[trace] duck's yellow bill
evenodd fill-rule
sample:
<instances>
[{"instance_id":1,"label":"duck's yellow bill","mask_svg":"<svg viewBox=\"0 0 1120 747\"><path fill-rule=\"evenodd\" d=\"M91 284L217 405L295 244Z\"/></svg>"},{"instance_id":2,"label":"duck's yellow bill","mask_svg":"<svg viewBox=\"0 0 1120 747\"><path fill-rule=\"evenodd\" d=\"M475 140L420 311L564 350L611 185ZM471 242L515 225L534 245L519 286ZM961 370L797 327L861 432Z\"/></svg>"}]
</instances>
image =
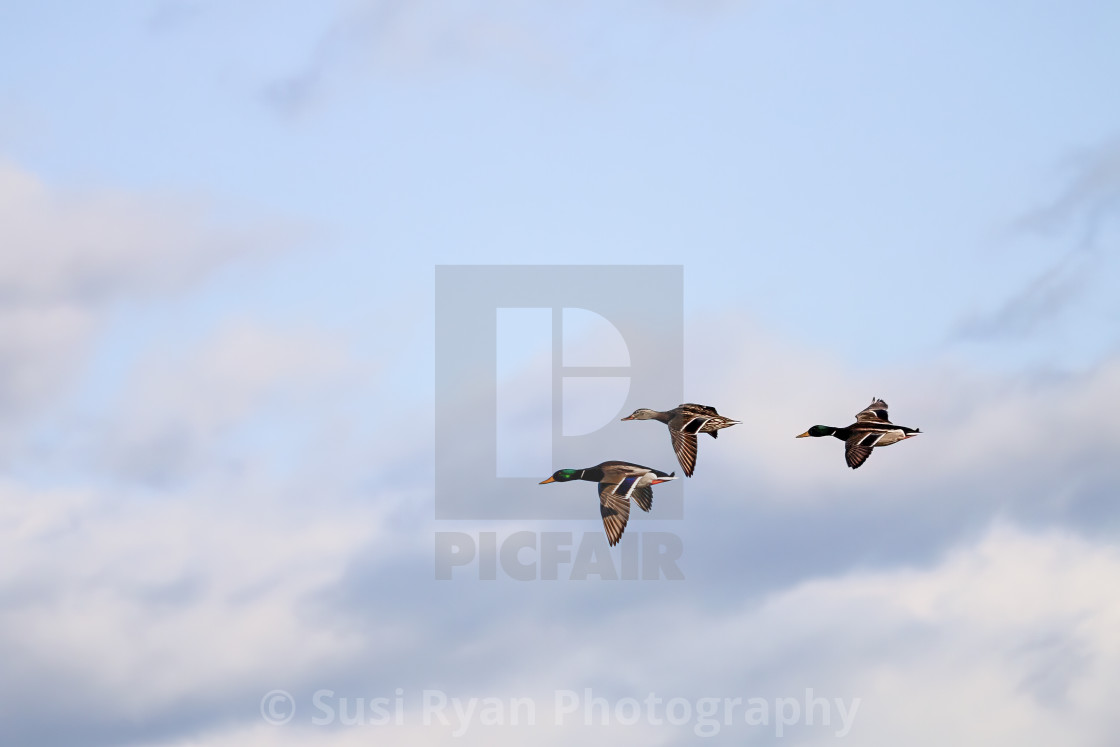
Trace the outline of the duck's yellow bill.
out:
<instances>
[{"instance_id":1,"label":"duck's yellow bill","mask_svg":"<svg viewBox=\"0 0 1120 747\"><path fill-rule=\"evenodd\" d=\"M546 484L554 482L554 478L553 477L549 477L549 478L540 482L539 484Z\"/></svg>"},{"instance_id":2,"label":"duck's yellow bill","mask_svg":"<svg viewBox=\"0 0 1120 747\"><path fill-rule=\"evenodd\" d=\"M808 437L809 437L810 433L807 431L795 437L797 438Z\"/></svg>"}]
</instances>

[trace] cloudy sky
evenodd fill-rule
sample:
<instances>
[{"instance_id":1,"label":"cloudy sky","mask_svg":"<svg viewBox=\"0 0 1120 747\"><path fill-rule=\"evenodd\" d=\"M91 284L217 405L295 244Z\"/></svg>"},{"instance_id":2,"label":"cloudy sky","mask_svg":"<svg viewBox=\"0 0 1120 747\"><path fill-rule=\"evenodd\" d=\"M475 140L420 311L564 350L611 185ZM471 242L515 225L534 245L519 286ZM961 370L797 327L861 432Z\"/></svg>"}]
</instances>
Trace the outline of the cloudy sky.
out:
<instances>
[{"instance_id":1,"label":"cloudy sky","mask_svg":"<svg viewBox=\"0 0 1120 747\"><path fill-rule=\"evenodd\" d=\"M0 14L0 437L0 743L182 747L404 744L592 744L770 744L943 745L1112 744L1120 679L1120 98L1120 9L1109 3L651 0L646 2L125 1L7 3ZM572 533L572 551L602 535L590 484L550 485L523 497L584 507L565 519L444 521L434 513L435 266L451 264L683 265L684 395L745 422L702 444L696 477L683 485L683 518L636 517L608 564L658 532L680 540L682 581L571 580L564 562L557 581L480 580L477 564L435 580L437 534ZM843 425L875 395L890 402L892 419L925 432L849 471L837 441L792 438L814 423ZM512 336L526 355L501 361L514 441L543 431L530 381L539 339ZM605 405L589 414L654 467L678 469L660 424L616 422L622 409L675 406L673 400ZM424 709L425 690L476 711L463 729L453 707ZM513 723L511 698L529 702L536 723ZM461 490L472 496L472 478L495 465L463 464ZM608 724L584 711L591 695L605 699Z\"/></svg>"}]
</instances>

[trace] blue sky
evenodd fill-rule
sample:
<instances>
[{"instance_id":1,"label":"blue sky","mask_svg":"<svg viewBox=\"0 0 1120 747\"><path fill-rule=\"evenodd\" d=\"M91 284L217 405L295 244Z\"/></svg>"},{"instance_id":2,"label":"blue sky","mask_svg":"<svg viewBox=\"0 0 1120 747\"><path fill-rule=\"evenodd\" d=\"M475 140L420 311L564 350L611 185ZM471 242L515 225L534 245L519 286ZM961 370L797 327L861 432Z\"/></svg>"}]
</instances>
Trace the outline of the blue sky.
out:
<instances>
[{"instance_id":1,"label":"blue sky","mask_svg":"<svg viewBox=\"0 0 1120 747\"><path fill-rule=\"evenodd\" d=\"M263 724L258 699L271 689L362 694L441 687L468 698L596 687L605 694L780 695L810 688L863 702L847 743L1104 744L1119 724L1104 695L1120 686L1112 631L1120 611L1115 418L1120 399L1120 261L1119 10L1106 3L681 2L558 3L373 0L297 3L180 1L8 4L0 20L0 276L0 656L0 735L9 743L179 745L368 743L368 730ZM432 581L433 272L438 264L680 264L684 265L685 399L710 402L745 423L702 447L697 477L685 484L686 520L639 524L681 535L686 551L683 583ZM842 425L875 394L887 399L895 419L928 434L847 471L837 444L791 438L815 422ZM688 728L472 728L463 742L685 744ZM455 524L460 531L598 531L597 521ZM443 743L449 732L411 720L386 740ZM783 738L794 745L834 742L833 731L801 725ZM773 734L738 727L710 741L767 742ZM579 486L552 486L555 500L571 499Z\"/></svg>"}]
</instances>

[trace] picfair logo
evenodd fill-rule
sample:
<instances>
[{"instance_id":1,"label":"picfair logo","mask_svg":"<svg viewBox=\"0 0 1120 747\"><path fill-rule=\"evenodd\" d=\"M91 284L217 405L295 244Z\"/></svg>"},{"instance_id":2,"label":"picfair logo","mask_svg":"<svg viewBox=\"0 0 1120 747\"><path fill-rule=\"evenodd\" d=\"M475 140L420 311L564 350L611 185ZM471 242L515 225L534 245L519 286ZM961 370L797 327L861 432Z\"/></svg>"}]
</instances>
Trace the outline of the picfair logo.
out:
<instances>
[{"instance_id":1,"label":"picfair logo","mask_svg":"<svg viewBox=\"0 0 1120 747\"><path fill-rule=\"evenodd\" d=\"M677 469L673 453L656 429L627 429L618 418L638 407L680 402L683 389L683 268L679 266L437 266L435 277L435 506L437 519L599 518L594 488L565 495L539 490L537 483L560 467L589 467L612 458L670 471ZM659 486L656 517L666 519L682 517L680 482Z\"/></svg>"}]
</instances>

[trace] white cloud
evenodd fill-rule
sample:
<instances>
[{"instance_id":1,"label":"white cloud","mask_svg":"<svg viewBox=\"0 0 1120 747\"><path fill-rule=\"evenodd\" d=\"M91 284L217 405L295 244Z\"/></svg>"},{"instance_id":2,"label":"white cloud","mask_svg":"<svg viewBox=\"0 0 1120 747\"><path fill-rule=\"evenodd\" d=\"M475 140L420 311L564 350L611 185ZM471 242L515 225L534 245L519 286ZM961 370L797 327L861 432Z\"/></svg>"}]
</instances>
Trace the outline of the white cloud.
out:
<instances>
[{"instance_id":1,"label":"white cloud","mask_svg":"<svg viewBox=\"0 0 1120 747\"><path fill-rule=\"evenodd\" d=\"M866 702L862 720L854 734L861 744L923 744L969 743L1006 745L1055 743L1103 744L1104 735L1114 730L1119 720L1100 694L1120 686L1120 652L1112 632L1120 618L1120 555L1112 545L1096 544L1063 532L1032 534L998 526L977 544L956 549L934 568L853 575L834 582L814 582L782 595L763 612L781 619L798 610L809 619L826 620L835 633L836 651L858 651L857 657L833 653L822 654L843 663L843 677Z\"/></svg>"},{"instance_id":2,"label":"white cloud","mask_svg":"<svg viewBox=\"0 0 1120 747\"><path fill-rule=\"evenodd\" d=\"M408 631L374 627L360 632L321 614L313 596L337 581L352 556L386 531L378 507L340 503L335 495L292 496L280 488L249 483L205 484L192 493L134 493L128 497L94 490L41 492L9 484L0 489L0 530L4 569L0 584L5 603L0 611L0 639L9 665L0 677L0 687L10 702L55 696L64 681L75 711L135 719L187 700L218 701L248 684L252 688L273 684L333 663L340 666L374 636L386 647L408 640Z\"/></svg>"},{"instance_id":3,"label":"white cloud","mask_svg":"<svg viewBox=\"0 0 1120 747\"><path fill-rule=\"evenodd\" d=\"M355 366L340 341L314 329L274 329L246 320L225 322L210 338L195 346L168 345L150 350L133 368L111 413L105 415L110 434L103 442L113 462L128 473L159 479L207 472L237 451L228 441L243 427L273 429L272 437L322 436L324 411L317 414L311 409L337 392L354 386ZM267 414L268 424L258 422Z\"/></svg>"},{"instance_id":4,"label":"white cloud","mask_svg":"<svg viewBox=\"0 0 1120 747\"><path fill-rule=\"evenodd\" d=\"M84 346L100 326L110 303L124 298L149 297L183 289L232 259L290 246L292 240L258 222L251 225L223 224L213 218L211 207L202 200L168 196L158 197L112 190L66 191L49 187L30 173L0 161L0 285L0 406L9 416L34 410L74 374L86 350Z\"/></svg>"},{"instance_id":5,"label":"white cloud","mask_svg":"<svg viewBox=\"0 0 1120 747\"><path fill-rule=\"evenodd\" d=\"M346 444L333 443L344 403L334 390L354 391L371 373L351 361L340 341L312 328L276 329L246 320L224 322L200 343L149 349L122 383L121 400L108 402L81 442L78 451L108 454L117 470L104 470L94 458L82 487L51 489L10 480L0 486L0 651L10 665L0 677L0 693L31 722L48 716L61 687L66 687L71 717L88 722L149 719L195 702L206 712L221 711L231 699L333 667L344 671L350 656L411 644L414 633L389 621L355 628L350 617L326 612L322 595L337 585L356 555L373 557L395 545L385 526L397 503L391 492L363 501L354 499L355 471L332 476L333 452L349 453ZM161 481L157 490L134 478L162 471L178 479ZM236 440L247 433L266 442L255 451ZM275 447L275 438L296 440L292 449ZM286 459L282 470L268 468Z\"/></svg>"},{"instance_id":6,"label":"white cloud","mask_svg":"<svg viewBox=\"0 0 1120 747\"><path fill-rule=\"evenodd\" d=\"M686 744L694 738L695 721L679 726L583 725L582 710L556 728L553 706L558 688L583 693L585 684L612 703L620 697L701 698L804 698L806 689L833 702L828 722L786 726L783 741L794 745L831 743L845 724L834 701L841 699L849 716L850 739L861 745L976 743L999 745L1067 743L1104 745L1120 722L1106 695L1120 686L1120 649L1113 635L1120 618L1120 551L1058 530L1036 534L998 523L976 541L961 544L927 567L850 573L811 580L721 613L680 602L662 585L641 604L599 611L594 621L573 630L558 623L533 623L517 615L492 615L485 635L472 637L472 652L490 663L487 674L503 684L447 692L457 697L527 697L535 701L538 729L470 728L464 744L513 743L528 738L554 744L577 738L616 743ZM282 728L262 724L255 710L233 725L160 745L212 747L229 744L351 745L374 738L432 744L445 740L453 729L424 725L418 690L405 693L404 726L317 728L307 724L315 710L307 700L298 701L300 720ZM746 726L740 709L732 725L721 724L718 741L771 740L777 723ZM371 672L369 679L382 687L337 693L355 698L393 692L391 683ZM437 670L428 670L432 688L444 680Z\"/></svg>"},{"instance_id":7,"label":"white cloud","mask_svg":"<svg viewBox=\"0 0 1120 747\"><path fill-rule=\"evenodd\" d=\"M508 745L515 747L529 743L545 747L570 745L573 740L609 734L610 745L664 745L666 737L653 727L643 725L609 731L553 726L551 713L539 708L536 724L532 726L486 726L476 722L461 733L453 711L448 710L450 725L435 724L424 727L422 711L410 711L405 714L405 726L357 726L332 729L292 725L274 726L263 723L236 726L199 737L155 743L148 747L304 747L311 745L326 747L366 747L371 744L445 745L450 742L467 747L494 745ZM538 699L542 703L551 703L552 692Z\"/></svg>"},{"instance_id":8,"label":"white cloud","mask_svg":"<svg viewBox=\"0 0 1120 747\"><path fill-rule=\"evenodd\" d=\"M96 327L96 315L76 304L21 305L5 308L0 303L0 408L10 416L21 414L44 401L72 376L76 365L86 351L85 345Z\"/></svg>"},{"instance_id":9,"label":"white cloud","mask_svg":"<svg viewBox=\"0 0 1120 747\"><path fill-rule=\"evenodd\" d=\"M269 243L285 244L279 231L270 236L258 228L216 227L207 204L202 200L163 196L150 196L104 189L68 192L51 188L32 175L8 164L0 164L0 241L6 249L0 256L0 305L44 305L74 303L86 306L128 294L150 294L176 290L198 279L231 256L270 248Z\"/></svg>"},{"instance_id":10,"label":"white cloud","mask_svg":"<svg viewBox=\"0 0 1120 747\"><path fill-rule=\"evenodd\" d=\"M702 693L720 696L769 697L799 695L811 687L818 696L862 699L850 736L862 745L1100 743L1120 722L1104 695L1120 686L1120 650L1114 634L1120 616L1120 550L1063 532L1030 533L998 523L976 542L962 543L929 567L879 571L862 571L808 581L725 613L664 600L606 616L595 624L596 635L573 641L552 668L562 672L573 661L579 677L596 682L616 682L616 693L657 691L667 697ZM801 726L788 739L793 744L829 742L835 731Z\"/></svg>"}]
</instances>

